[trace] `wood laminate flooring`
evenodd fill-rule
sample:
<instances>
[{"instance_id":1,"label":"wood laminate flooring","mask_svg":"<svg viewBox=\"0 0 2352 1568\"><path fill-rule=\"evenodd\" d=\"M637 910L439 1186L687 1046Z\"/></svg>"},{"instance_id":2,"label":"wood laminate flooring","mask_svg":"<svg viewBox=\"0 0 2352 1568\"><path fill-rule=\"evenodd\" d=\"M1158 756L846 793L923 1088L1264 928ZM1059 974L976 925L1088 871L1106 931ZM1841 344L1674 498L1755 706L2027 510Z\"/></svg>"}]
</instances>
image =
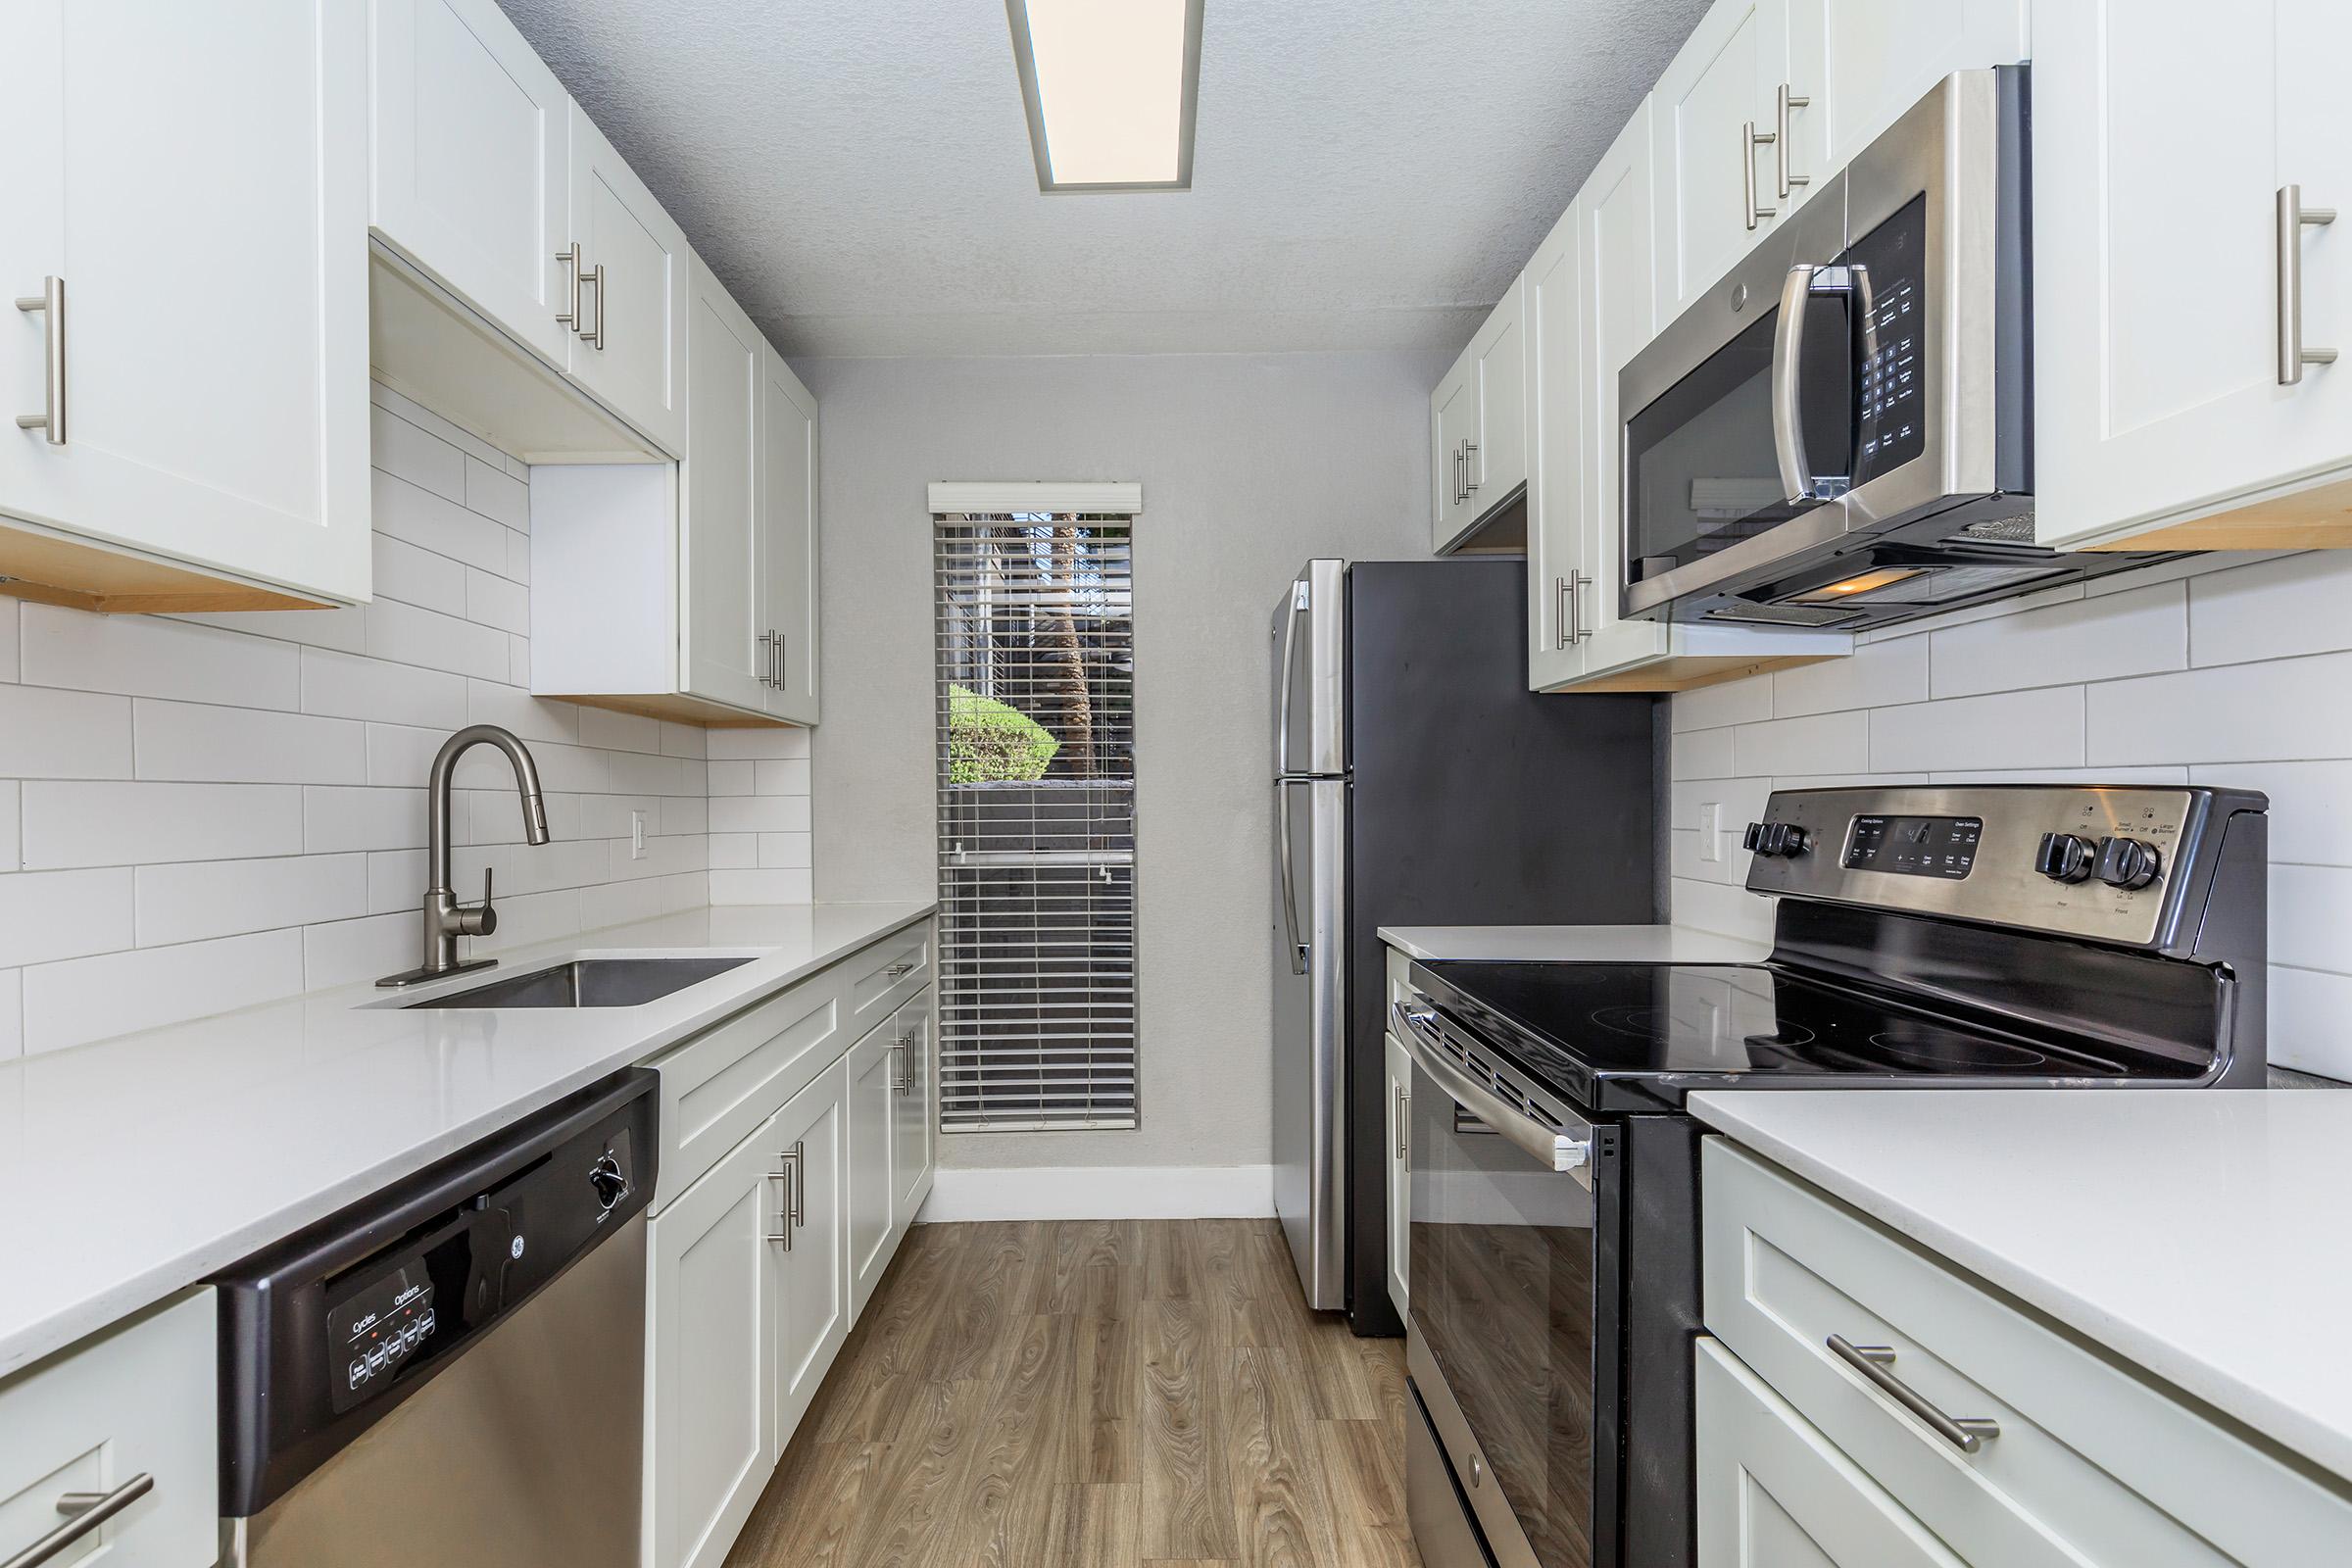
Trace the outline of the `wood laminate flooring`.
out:
<instances>
[{"instance_id":1,"label":"wood laminate flooring","mask_svg":"<svg viewBox=\"0 0 2352 1568\"><path fill-rule=\"evenodd\" d=\"M1343 1322L1308 1310L1275 1221L959 1223L914 1227L821 1389L728 1559L729 1568L1419 1568L1404 1511L1402 1438L1407 1407L1401 1340L1356 1340Z\"/></svg>"}]
</instances>

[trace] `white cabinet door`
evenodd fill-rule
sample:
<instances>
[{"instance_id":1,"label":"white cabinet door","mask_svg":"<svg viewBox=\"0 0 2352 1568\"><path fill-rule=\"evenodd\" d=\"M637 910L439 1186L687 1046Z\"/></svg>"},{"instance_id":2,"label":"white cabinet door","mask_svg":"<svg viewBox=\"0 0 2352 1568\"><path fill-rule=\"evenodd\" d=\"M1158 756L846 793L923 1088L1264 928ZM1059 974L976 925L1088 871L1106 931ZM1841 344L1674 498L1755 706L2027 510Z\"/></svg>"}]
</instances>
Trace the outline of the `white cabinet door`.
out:
<instances>
[{"instance_id":1,"label":"white cabinet door","mask_svg":"<svg viewBox=\"0 0 2352 1568\"><path fill-rule=\"evenodd\" d=\"M1433 474L1432 548L1441 553L1457 538L1469 520L1467 477L1469 473L1468 446L1475 423L1476 393L1471 353L1467 348L1431 395L1431 432Z\"/></svg>"},{"instance_id":2,"label":"white cabinet door","mask_svg":"<svg viewBox=\"0 0 2352 1568\"><path fill-rule=\"evenodd\" d=\"M1464 485L1470 494L1464 510L1470 519L1480 518L1527 481L1526 338L1523 284L1516 279L1470 344L1475 410Z\"/></svg>"},{"instance_id":3,"label":"white cabinet door","mask_svg":"<svg viewBox=\"0 0 2352 1568\"><path fill-rule=\"evenodd\" d=\"M776 1293L773 1419L779 1452L799 1423L846 1337L851 1319L845 1233L845 1074L839 1062L800 1092L778 1114L768 1151L790 1179L780 1184L791 1200L781 1240L768 1247Z\"/></svg>"},{"instance_id":4,"label":"white cabinet door","mask_svg":"<svg viewBox=\"0 0 2352 1568\"><path fill-rule=\"evenodd\" d=\"M818 518L817 404L773 348L763 344L761 527L763 609L761 626L777 640L772 651L776 674L767 694L766 712L798 723L814 724L819 716L818 613L820 530Z\"/></svg>"},{"instance_id":5,"label":"white cabinet door","mask_svg":"<svg viewBox=\"0 0 2352 1568\"><path fill-rule=\"evenodd\" d=\"M903 1007L894 1025L901 1041L892 1114L894 1230L902 1236L929 1192L935 1161L936 1117L935 1022L931 994L927 992Z\"/></svg>"},{"instance_id":6,"label":"white cabinet door","mask_svg":"<svg viewBox=\"0 0 2352 1568\"><path fill-rule=\"evenodd\" d=\"M366 600L370 576L365 192L367 69L364 14L335 0L258 0L229 27L211 10L158 0L28 0L8 10L8 46L0 55L0 132L8 136L8 220L0 225L0 299L43 296L45 277L62 280L63 344L49 342L50 312L0 309L0 412L59 420L46 430L0 423L0 511L34 523L324 598ZM52 347L62 350L62 407L50 406Z\"/></svg>"},{"instance_id":7,"label":"white cabinet door","mask_svg":"<svg viewBox=\"0 0 2352 1568\"><path fill-rule=\"evenodd\" d=\"M1790 110L1789 172L1808 183L1790 187L1797 199L1847 163L1944 76L1955 71L2012 63L2028 58L2028 0L1788 0L1788 84L1803 104ZM1778 170L1780 148L1762 162Z\"/></svg>"},{"instance_id":8,"label":"white cabinet door","mask_svg":"<svg viewBox=\"0 0 2352 1568\"><path fill-rule=\"evenodd\" d=\"M1584 669L1584 643L1577 634L1578 618L1593 602L1586 526L1583 443L1585 396L1580 301L1580 206L1572 206L1533 257L1523 276L1525 330L1528 339L1526 407L1529 415L1528 566L1529 685L1539 691L1576 678Z\"/></svg>"},{"instance_id":9,"label":"white cabinet door","mask_svg":"<svg viewBox=\"0 0 2352 1568\"><path fill-rule=\"evenodd\" d=\"M2295 185L2305 206L2352 212L2352 95L2344 91L2339 66L2352 46L2352 10L2321 0L2247 0L2217 26L2214 11L2191 0L2084 0L2039 7L2034 20L2034 244L2037 534L2044 543L2109 542L2143 524L2183 521L2310 484L2352 477L2352 221L2279 234L2279 192ZM2280 365L2281 273L2300 267L2302 343L2346 353L2336 365ZM2184 88L2212 112L2181 115Z\"/></svg>"},{"instance_id":10,"label":"white cabinet door","mask_svg":"<svg viewBox=\"0 0 2352 1568\"><path fill-rule=\"evenodd\" d=\"M899 1054L898 1022L895 1018L880 1025L853 1047L848 1055L846 1114L848 1150L847 1225L854 1308L860 1309L887 1266L894 1208L893 1144L894 1079Z\"/></svg>"},{"instance_id":11,"label":"white cabinet door","mask_svg":"<svg viewBox=\"0 0 2352 1568\"><path fill-rule=\"evenodd\" d=\"M569 113L569 173L571 220L584 272L580 311L568 348L568 370L578 381L675 457L686 456L685 355L688 280L687 249L682 232L576 103Z\"/></svg>"},{"instance_id":12,"label":"white cabinet door","mask_svg":"<svg viewBox=\"0 0 2352 1568\"><path fill-rule=\"evenodd\" d=\"M780 1449L775 1427L780 1277L770 1254L779 1249L767 1239L790 1222L777 1155L792 1140L780 1139L781 1113L762 1125L650 1222L648 1329L652 1383L648 1404L647 1497L652 1568L718 1568L768 1477Z\"/></svg>"},{"instance_id":13,"label":"white cabinet door","mask_svg":"<svg viewBox=\"0 0 2352 1568\"><path fill-rule=\"evenodd\" d=\"M1384 1037L1386 1091L1384 1099L1387 1121L1387 1290L1400 1317L1409 1313L1409 1190L1412 1060L1406 1049L1393 1037Z\"/></svg>"},{"instance_id":14,"label":"white cabinet door","mask_svg":"<svg viewBox=\"0 0 2352 1568\"><path fill-rule=\"evenodd\" d=\"M492 321L559 367L568 361L570 331L558 318L572 306L569 264L556 259L570 246L569 98L493 0L374 0L372 7L372 149L369 221L387 242Z\"/></svg>"},{"instance_id":15,"label":"white cabinet door","mask_svg":"<svg viewBox=\"0 0 2352 1568\"><path fill-rule=\"evenodd\" d=\"M1630 359L1650 341L1659 318L1654 304L1651 142L1653 98L1645 101L1600 162L1575 204L1581 216L1582 329L1586 394L1582 436L1588 572L1594 580L1579 629L1590 630L1584 648L1585 675L1621 669L1663 657L1669 648L1668 631L1661 623L1621 618L1622 556L1619 373Z\"/></svg>"},{"instance_id":16,"label":"white cabinet door","mask_svg":"<svg viewBox=\"0 0 2352 1568\"><path fill-rule=\"evenodd\" d=\"M764 709L771 693L764 609L765 585L760 495L765 341L701 261L692 255L687 345L691 455L681 466L679 670L683 691L757 712Z\"/></svg>"},{"instance_id":17,"label":"white cabinet door","mask_svg":"<svg viewBox=\"0 0 2352 1568\"><path fill-rule=\"evenodd\" d=\"M1717 281L1763 234L1789 204L1777 196L1777 146L1755 140L1773 133L1777 88L1786 78L1788 52L1787 0L1718 0L1660 77L1651 95L1656 247L1653 259L1658 321L1671 321L1690 300Z\"/></svg>"},{"instance_id":18,"label":"white cabinet door","mask_svg":"<svg viewBox=\"0 0 2352 1568\"><path fill-rule=\"evenodd\" d=\"M1718 1343L1698 1341L1698 1568L1966 1568L1932 1534Z\"/></svg>"}]
</instances>

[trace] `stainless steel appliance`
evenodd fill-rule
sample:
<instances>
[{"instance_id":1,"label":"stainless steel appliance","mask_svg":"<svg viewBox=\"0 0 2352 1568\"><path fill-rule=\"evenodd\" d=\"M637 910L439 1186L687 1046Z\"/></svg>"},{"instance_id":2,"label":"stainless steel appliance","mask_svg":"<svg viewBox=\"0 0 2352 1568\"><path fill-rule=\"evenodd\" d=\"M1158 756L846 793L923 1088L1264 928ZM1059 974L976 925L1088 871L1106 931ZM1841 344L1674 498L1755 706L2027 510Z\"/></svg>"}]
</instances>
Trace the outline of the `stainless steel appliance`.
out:
<instances>
[{"instance_id":1,"label":"stainless steel appliance","mask_svg":"<svg viewBox=\"0 0 2352 1568\"><path fill-rule=\"evenodd\" d=\"M2161 555L2055 552L2034 544L2028 67L2008 67L1952 74L1820 188L1726 277L1694 302L1620 372L1625 612L1688 620L1861 628L2143 564Z\"/></svg>"},{"instance_id":2,"label":"stainless steel appliance","mask_svg":"<svg viewBox=\"0 0 2352 1568\"><path fill-rule=\"evenodd\" d=\"M1507 559L1371 563L1310 561L1284 588L1271 617L1273 814L1270 932L1273 977L1273 1096L1277 1207L1311 1305L1348 1312L1357 1333L1394 1334L1401 1328L1386 1290L1383 924L1645 921L1655 917L1654 757L1659 707L1643 696L1541 697L1526 689L1525 565Z\"/></svg>"},{"instance_id":3,"label":"stainless steel appliance","mask_svg":"<svg viewBox=\"0 0 2352 1568\"><path fill-rule=\"evenodd\" d=\"M220 1277L222 1568L368 1568L461 1562L472 1568L635 1568L640 1552L647 1206L655 1182L658 1078L635 1068L580 1093L248 1259Z\"/></svg>"},{"instance_id":4,"label":"stainless steel appliance","mask_svg":"<svg viewBox=\"0 0 2352 1568\"><path fill-rule=\"evenodd\" d=\"M1415 1060L1410 1118L1408 1506L1429 1568L1682 1568L1692 1561L1691 1382L1699 1300L1697 1126L1680 1107L1694 1089L2259 1087L2265 1076L2267 803L2260 794L2206 788L1984 786L1777 792L1750 835L1749 890L1779 896L1771 956L1747 966L1417 962L1395 1017Z\"/></svg>"}]
</instances>

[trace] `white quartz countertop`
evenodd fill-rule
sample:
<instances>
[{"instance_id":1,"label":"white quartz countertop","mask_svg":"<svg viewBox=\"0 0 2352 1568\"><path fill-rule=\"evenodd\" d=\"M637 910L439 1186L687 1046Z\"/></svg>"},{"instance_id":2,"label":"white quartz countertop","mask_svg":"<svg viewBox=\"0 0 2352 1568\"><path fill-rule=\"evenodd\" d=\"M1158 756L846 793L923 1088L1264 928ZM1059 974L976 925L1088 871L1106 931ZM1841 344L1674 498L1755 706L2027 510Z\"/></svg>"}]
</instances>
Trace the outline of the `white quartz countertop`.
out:
<instances>
[{"instance_id":1,"label":"white quartz countertop","mask_svg":"<svg viewBox=\"0 0 2352 1568\"><path fill-rule=\"evenodd\" d=\"M1769 955L1769 943L1672 925L1380 926L1378 936L1385 943L1420 960L1467 959L1494 961L1612 962L1713 964L1757 962Z\"/></svg>"},{"instance_id":2,"label":"white quartz countertop","mask_svg":"<svg viewBox=\"0 0 2352 1568\"><path fill-rule=\"evenodd\" d=\"M2352 1093L2301 1090L2143 1092L2039 1091L1749 1091L1692 1095L1690 1110L1738 1142L2337 1476L2352 1480L2352 1361L2339 1343L2352 1301Z\"/></svg>"},{"instance_id":3,"label":"white quartz countertop","mask_svg":"<svg viewBox=\"0 0 2352 1568\"><path fill-rule=\"evenodd\" d=\"M500 967L404 994L432 995L584 954L751 954L755 961L638 1007L586 1009L406 1010L380 1005L394 995L366 983L0 1064L0 1377L218 1271L229 1263L565 1095L637 1062L934 910L927 903L714 907L622 925L502 954Z\"/></svg>"}]
</instances>

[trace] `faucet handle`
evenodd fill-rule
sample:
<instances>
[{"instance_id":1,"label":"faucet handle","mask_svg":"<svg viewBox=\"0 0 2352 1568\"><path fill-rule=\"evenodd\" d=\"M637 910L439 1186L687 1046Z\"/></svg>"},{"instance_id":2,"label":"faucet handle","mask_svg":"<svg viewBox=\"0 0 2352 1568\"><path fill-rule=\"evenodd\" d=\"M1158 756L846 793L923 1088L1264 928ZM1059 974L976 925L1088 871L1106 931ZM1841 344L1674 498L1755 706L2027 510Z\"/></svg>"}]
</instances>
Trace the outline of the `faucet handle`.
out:
<instances>
[{"instance_id":1,"label":"faucet handle","mask_svg":"<svg viewBox=\"0 0 2352 1568\"><path fill-rule=\"evenodd\" d=\"M497 930L497 914L494 905L494 888L495 866L485 866L484 897L478 906L459 906L456 911L458 923L458 934L469 936L488 936Z\"/></svg>"}]
</instances>

